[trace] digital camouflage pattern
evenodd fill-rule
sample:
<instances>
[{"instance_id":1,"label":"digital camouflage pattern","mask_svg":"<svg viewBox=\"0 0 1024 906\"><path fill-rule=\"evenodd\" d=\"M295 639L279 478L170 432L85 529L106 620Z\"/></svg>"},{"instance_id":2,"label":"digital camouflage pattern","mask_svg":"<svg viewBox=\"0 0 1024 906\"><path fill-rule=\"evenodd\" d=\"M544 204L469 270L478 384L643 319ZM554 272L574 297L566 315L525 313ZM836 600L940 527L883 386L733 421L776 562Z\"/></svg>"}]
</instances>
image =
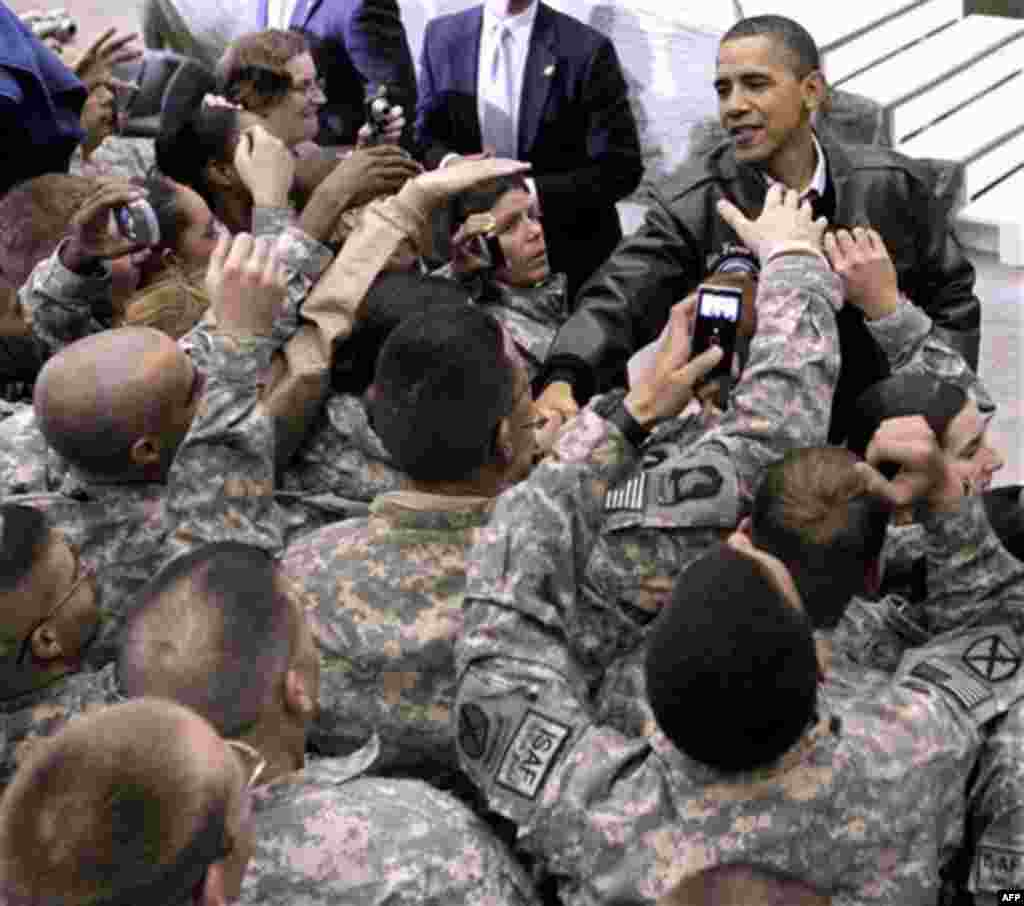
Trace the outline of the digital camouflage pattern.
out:
<instances>
[{"instance_id":1,"label":"digital camouflage pattern","mask_svg":"<svg viewBox=\"0 0 1024 906\"><path fill-rule=\"evenodd\" d=\"M528 481L502 496L469 562L463 636L455 650L459 680L454 728L462 767L483 791L489 808L519 825L518 844L558 880L565 904L654 903L687 874L718 863L742 861L777 867L833 892L833 903L935 903L941 869L961 842L967 784L981 746L981 727L1024 694L1024 672L1016 672L1009 683L987 674L987 657L993 634L1019 660L1019 643L1007 628L981 631L985 638L961 639L961 649L923 650L894 677L862 672L825 681L822 720L773 767L742 775L724 775L683 756L659 730L634 738L596 722L588 698L592 683L571 648L569 622L583 563L600 527L599 510L607 487L630 463L620 450L597 443L591 465L543 463Z\"/></svg>"},{"instance_id":2,"label":"digital camouflage pattern","mask_svg":"<svg viewBox=\"0 0 1024 906\"><path fill-rule=\"evenodd\" d=\"M189 432L179 448L165 484L153 482L122 483L98 481L71 469L59 492L11 496L6 501L39 507L80 551L82 565L96 569L101 607L100 631L86 658L96 668L114 658L116 639L133 595L166 561L201 544L228 539L277 551L284 545L279 513L274 502L274 440L271 422L258 406L261 383L276 342L270 338L231 336L210 331L204 334L206 388Z\"/></svg>"},{"instance_id":3,"label":"digital camouflage pattern","mask_svg":"<svg viewBox=\"0 0 1024 906\"><path fill-rule=\"evenodd\" d=\"M50 449L36 425L32 403L12 403L0 402L0 493L7 494L43 493L58 490L66 472L66 465L60 455Z\"/></svg>"},{"instance_id":4,"label":"digital camouflage pattern","mask_svg":"<svg viewBox=\"0 0 1024 906\"><path fill-rule=\"evenodd\" d=\"M276 780L254 792L255 850L246 872L240 903L249 906L325 906L341 902L355 906L422 906L427 903L448 906L533 906L539 904L528 876L484 822L456 800L420 781L360 776L359 769L331 758L310 761L304 769Z\"/></svg>"},{"instance_id":5,"label":"digital camouflage pattern","mask_svg":"<svg viewBox=\"0 0 1024 906\"><path fill-rule=\"evenodd\" d=\"M309 738L313 748L324 754L346 754L363 745L375 730L381 738L380 771L394 771L448 785L457 765L449 729L454 689L454 643L462 630L462 604L467 554L494 504L490 498L447 497L410 492L391 492L374 500L368 517L343 521L304 536L288 546L282 561L283 570L301 594L321 660L320 709Z\"/></svg>"},{"instance_id":6,"label":"digital camouflage pattern","mask_svg":"<svg viewBox=\"0 0 1024 906\"><path fill-rule=\"evenodd\" d=\"M69 173L91 178L112 179L123 181L144 180L156 165L154 141L149 138L136 138L112 135L104 139L88 158L84 158L81 145L76 148L70 160Z\"/></svg>"},{"instance_id":7,"label":"digital camouflage pattern","mask_svg":"<svg viewBox=\"0 0 1024 906\"><path fill-rule=\"evenodd\" d=\"M306 441L289 462L281 477L281 488L286 492L303 495L333 494L345 499L370 503L379 495L400 489L404 476L392 463L391 457L370 425L366 409L361 399L353 395L332 393L328 398L321 415Z\"/></svg>"},{"instance_id":8,"label":"digital camouflage pattern","mask_svg":"<svg viewBox=\"0 0 1024 906\"><path fill-rule=\"evenodd\" d=\"M0 787L6 786L11 780L16 770L32 752L40 740L54 735L73 719L121 700L114 664L109 664L98 672L85 672L68 675L43 688L11 698L0 700L0 738L3 744L0 750Z\"/></svg>"},{"instance_id":9,"label":"digital camouflage pattern","mask_svg":"<svg viewBox=\"0 0 1024 906\"><path fill-rule=\"evenodd\" d=\"M476 304L492 314L506 329L512 337L526 365L531 382L537 377L545 361L558 329L568 320L570 313L565 274L553 274L537 286L525 288L513 287L494 279L490 273L456 275L449 264L433 272L437 275L455 280L464 286Z\"/></svg>"}]
</instances>

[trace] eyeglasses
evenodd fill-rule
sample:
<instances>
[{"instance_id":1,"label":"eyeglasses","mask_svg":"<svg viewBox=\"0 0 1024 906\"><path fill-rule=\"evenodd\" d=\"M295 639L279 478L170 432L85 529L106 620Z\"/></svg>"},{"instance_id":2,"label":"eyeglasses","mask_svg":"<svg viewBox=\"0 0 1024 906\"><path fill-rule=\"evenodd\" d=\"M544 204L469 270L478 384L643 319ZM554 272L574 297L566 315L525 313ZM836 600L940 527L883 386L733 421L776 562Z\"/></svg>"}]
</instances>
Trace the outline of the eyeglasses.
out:
<instances>
[{"instance_id":1,"label":"eyeglasses","mask_svg":"<svg viewBox=\"0 0 1024 906\"><path fill-rule=\"evenodd\" d=\"M20 667L26 658L29 650L32 637L37 630L51 619L70 601L81 586L96 574L95 568L82 568L81 561L76 552L76 570L78 574L68 591L62 596L49 612L31 626L21 643L16 661L16 665Z\"/></svg>"},{"instance_id":2,"label":"eyeglasses","mask_svg":"<svg viewBox=\"0 0 1024 906\"><path fill-rule=\"evenodd\" d=\"M254 787L267 766L267 760L259 751L247 743L238 740L228 739L224 741L229 748L238 753L243 763L243 769L249 774L245 789L250 790Z\"/></svg>"}]
</instances>

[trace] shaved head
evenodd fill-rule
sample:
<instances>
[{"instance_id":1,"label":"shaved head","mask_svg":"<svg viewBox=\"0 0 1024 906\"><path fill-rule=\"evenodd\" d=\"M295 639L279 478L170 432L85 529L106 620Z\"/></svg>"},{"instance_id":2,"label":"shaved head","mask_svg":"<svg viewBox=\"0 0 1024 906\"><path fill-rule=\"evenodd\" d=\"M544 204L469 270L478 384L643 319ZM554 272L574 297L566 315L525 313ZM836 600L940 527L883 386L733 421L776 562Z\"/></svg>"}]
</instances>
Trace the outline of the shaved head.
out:
<instances>
[{"instance_id":1,"label":"shaved head","mask_svg":"<svg viewBox=\"0 0 1024 906\"><path fill-rule=\"evenodd\" d=\"M233 542L211 544L173 561L145 587L126 627L118 667L119 680L125 694L166 697L195 709L226 736L239 736L257 722L280 692L298 640L302 617L269 555L262 549Z\"/></svg>"},{"instance_id":2,"label":"shaved head","mask_svg":"<svg viewBox=\"0 0 1024 906\"><path fill-rule=\"evenodd\" d=\"M14 901L58 902L66 906L104 901L154 903L191 901L191 894L211 863L220 860L230 847L228 814L237 811L242 782L238 764L210 724L193 713L171 702L143 699L100 710L77 720L42 745L19 770L0 803L0 866L7 894L14 894Z\"/></svg>"},{"instance_id":3,"label":"shaved head","mask_svg":"<svg viewBox=\"0 0 1024 906\"><path fill-rule=\"evenodd\" d=\"M67 346L44 366L36 383L34 403L37 422L48 443L72 464L96 475L118 477L132 467L131 448L144 435L162 436L169 431L181 410L190 403L193 371L187 357L169 337L152 328L124 328L91 335Z\"/></svg>"}]
</instances>

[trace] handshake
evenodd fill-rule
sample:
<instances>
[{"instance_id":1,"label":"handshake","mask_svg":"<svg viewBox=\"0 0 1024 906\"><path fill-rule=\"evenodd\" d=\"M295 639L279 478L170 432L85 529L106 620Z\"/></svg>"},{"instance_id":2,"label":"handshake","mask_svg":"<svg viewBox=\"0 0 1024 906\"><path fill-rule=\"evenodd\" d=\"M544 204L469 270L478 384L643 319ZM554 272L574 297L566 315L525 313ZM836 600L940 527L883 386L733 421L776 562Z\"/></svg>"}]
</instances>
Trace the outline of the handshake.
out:
<instances>
[{"instance_id":1,"label":"handshake","mask_svg":"<svg viewBox=\"0 0 1024 906\"><path fill-rule=\"evenodd\" d=\"M31 10L21 15L21 19L31 30L34 36L41 41L52 41L59 45L65 45L69 43L75 38L78 28L77 23L67 12L66 8L57 8L47 11Z\"/></svg>"}]
</instances>

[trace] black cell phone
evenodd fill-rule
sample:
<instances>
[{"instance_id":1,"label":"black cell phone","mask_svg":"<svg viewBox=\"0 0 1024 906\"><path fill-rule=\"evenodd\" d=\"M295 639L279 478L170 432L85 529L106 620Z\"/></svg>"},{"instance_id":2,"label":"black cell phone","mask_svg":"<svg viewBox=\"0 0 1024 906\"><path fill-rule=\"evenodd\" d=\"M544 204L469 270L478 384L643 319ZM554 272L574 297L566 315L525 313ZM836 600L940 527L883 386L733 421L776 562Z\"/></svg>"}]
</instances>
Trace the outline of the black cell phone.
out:
<instances>
[{"instance_id":1,"label":"black cell phone","mask_svg":"<svg viewBox=\"0 0 1024 906\"><path fill-rule=\"evenodd\" d=\"M506 262L498 235L489 235L477 236L475 253L484 261L486 267L492 270L502 269Z\"/></svg>"},{"instance_id":2,"label":"black cell phone","mask_svg":"<svg viewBox=\"0 0 1024 906\"><path fill-rule=\"evenodd\" d=\"M707 381L730 374L741 312L743 291L737 288L704 284L698 288L698 307L691 347L691 358L696 357L715 344L723 349L722 358L707 376Z\"/></svg>"},{"instance_id":3,"label":"black cell phone","mask_svg":"<svg viewBox=\"0 0 1024 906\"><path fill-rule=\"evenodd\" d=\"M124 237L132 241L148 246L154 246L159 243L161 234L158 221L152 205L145 199L139 199L131 203L115 208L113 212L119 233Z\"/></svg>"}]
</instances>

